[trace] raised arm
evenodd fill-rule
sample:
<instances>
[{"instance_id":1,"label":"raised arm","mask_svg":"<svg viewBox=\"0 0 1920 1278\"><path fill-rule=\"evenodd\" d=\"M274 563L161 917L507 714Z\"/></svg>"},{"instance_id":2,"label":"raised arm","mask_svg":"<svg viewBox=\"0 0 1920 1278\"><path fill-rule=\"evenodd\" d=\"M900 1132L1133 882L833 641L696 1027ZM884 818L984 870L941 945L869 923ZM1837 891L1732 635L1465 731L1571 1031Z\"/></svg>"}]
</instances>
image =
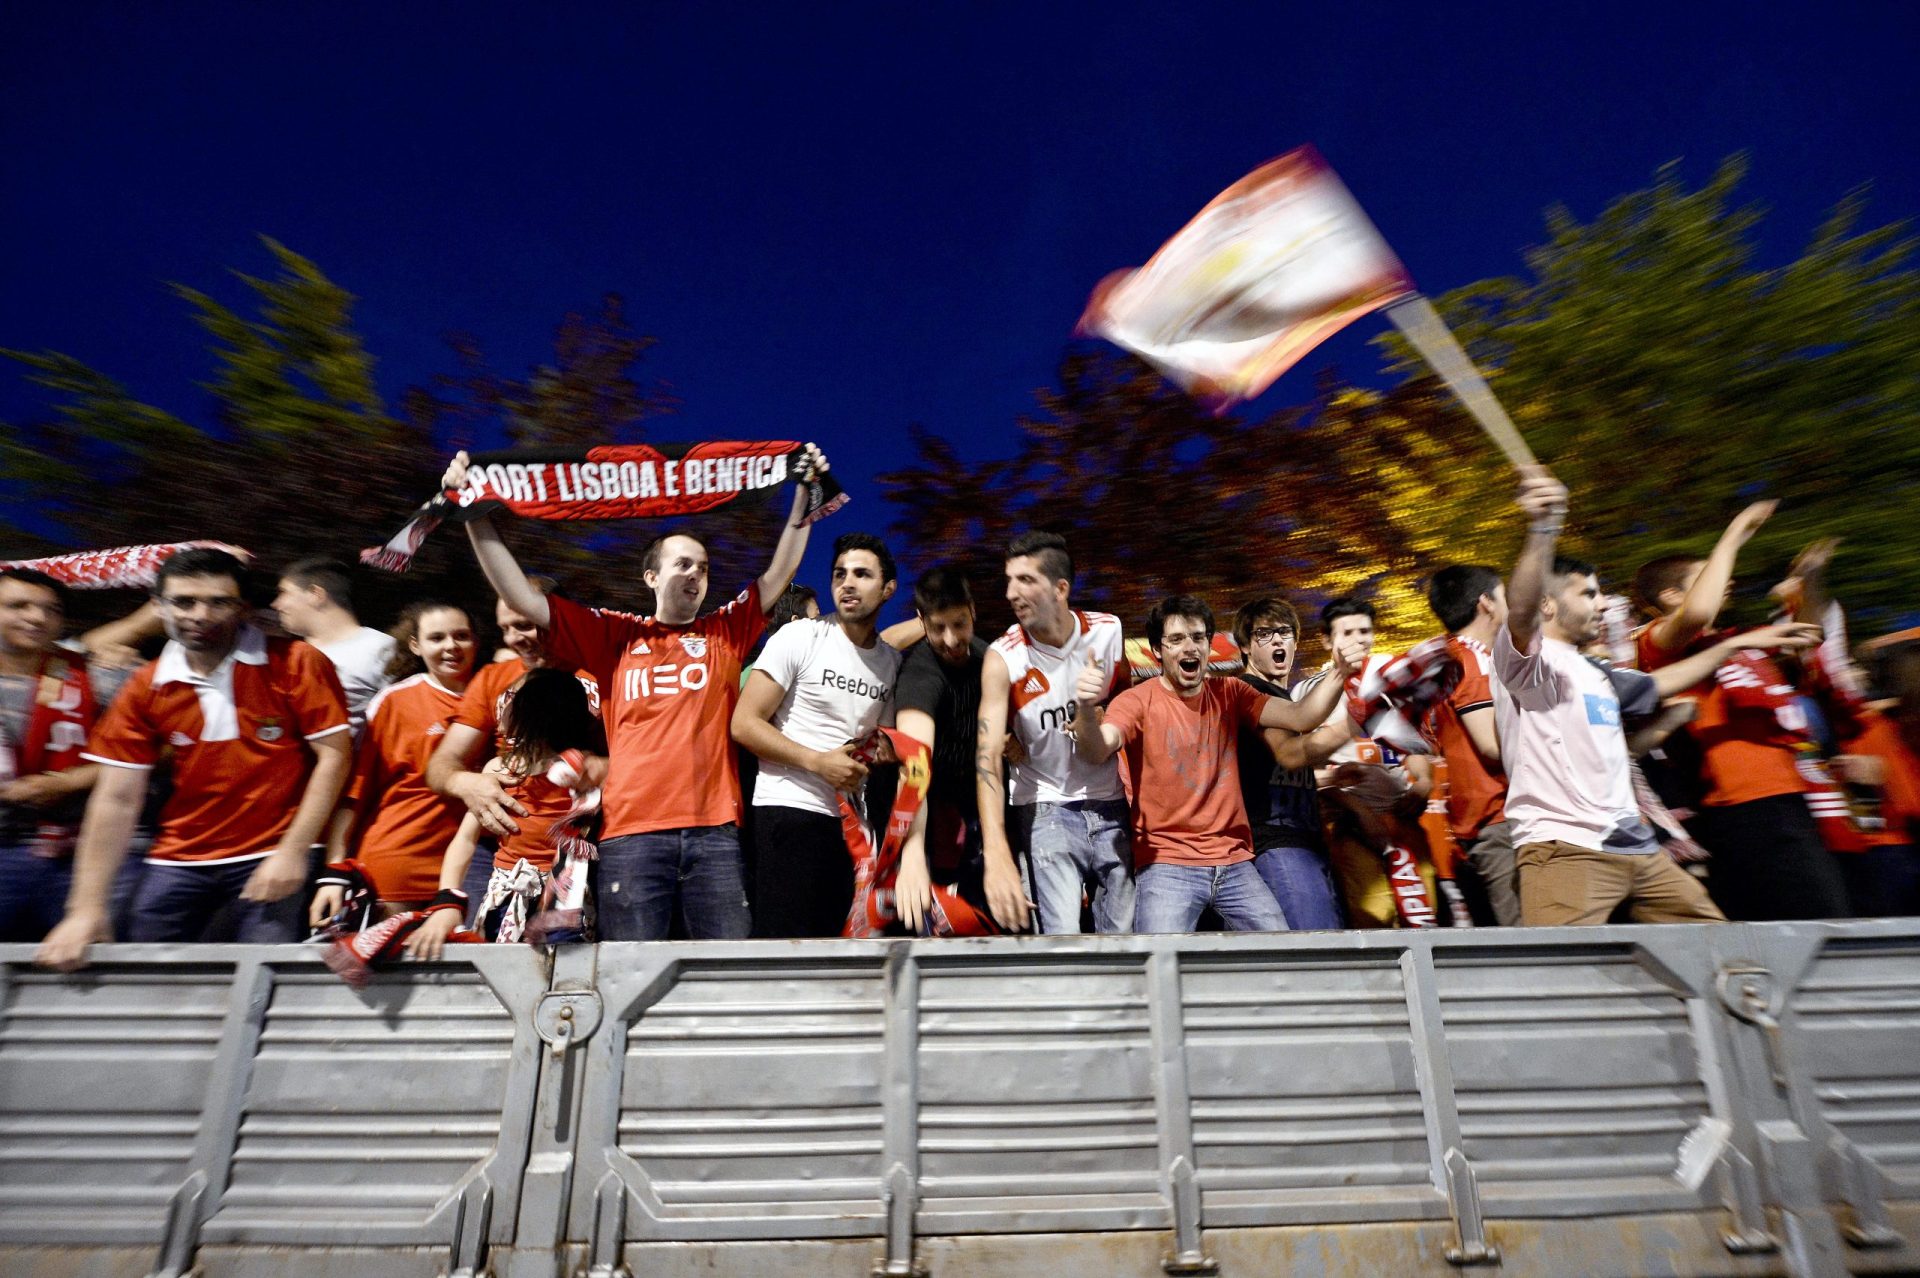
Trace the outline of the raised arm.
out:
<instances>
[{"instance_id":1,"label":"raised arm","mask_svg":"<svg viewBox=\"0 0 1920 1278\"><path fill-rule=\"evenodd\" d=\"M1104 762L1124 746L1125 738L1118 728L1106 723L1100 711L1100 704L1111 683L1110 674L1088 653L1076 683L1076 712L1072 726L1077 752L1082 759L1095 763Z\"/></svg>"},{"instance_id":2,"label":"raised arm","mask_svg":"<svg viewBox=\"0 0 1920 1278\"><path fill-rule=\"evenodd\" d=\"M1555 549L1567 512L1567 489L1544 468L1539 466L1522 468L1522 481L1516 502L1528 520L1527 536L1508 585L1509 616L1506 625L1515 650L1527 652L1541 623L1540 609L1551 572Z\"/></svg>"},{"instance_id":3,"label":"raised arm","mask_svg":"<svg viewBox=\"0 0 1920 1278\"><path fill-rule=\"evenodd\" d=\"M1650 633L1654 643L1665 652L1679 651L1698 637L1718 614L1731 582L1738 552L1774 512L1778 501L1768 500L1751 504L1739 513L1722 534L1676 612L1654 622Z\"/></svg>"},{"instance_id":4,"label":"raised arm","mask_svg":"<svg viewBox=\"0 0 1920 1278\"><path fill-rule=\"evenodd\" d=\"M769 565L758 581L759 595L764 612L770 614L796 573L808 543L811 525L800 522L806 506L807 490L805 480L817 474L825 474L829 468L827 459L814 444L805 445L805 470L796 474L795 489L788 516Z\"/></svg>"},{"instance_id":5,"label":"raised arm","mask_svg":"<svg viewBox=\"0 0 1920 1278\"><path fill-rule=\"evenodd\" d=\"M1790 622L1765 627L1732 637L1653 672L1656 687L1663 698L1683 692L1711 676L1717 668L1742 649L1803 649L1817 644L1821 637L1820 627L1808 623Z\"/></svg>"},{"instance_id":6,"label":"raised arm","mask_svg":"<svg viewBox=\"0 0 1920 1278\"><path fill-rule=\"evenodd\" d=\"M1030 909L1021 875L1014 859L1006 829L1007 795L1004 782L1004 765L1007 735L1007 715L1010 702L1010 678L1004 657L990 648L983 661L981 698L976 720L975 787L983 850L983 885L991 914L1001 926L1011 931L1024 931L1029 923Z\"/></svg>"},{"instance_id":7,"label":"raised arm","mask_svg":"<svg viewBox=\"0 0 1920 1278\"><path fill-rule=\"evenodd\" d=\"M1332 668L1301 701L1295 702L1283 697L1269 697L1262 708L1259 722L1263 729L1281 728L1308 734L1324 725L1340 706L1348 681L1364 664L1366 657L1366 640L1352 636L1335 649Z\"/></svg>"},{"instance_id":8,"label":"raised arm","mask_svg":"<svg viewBox=\"0 0 1920 1278\"><path fill-rule=\"evenodd\" d=\"M1298 733L1282 729L1265 729L1262 734L1278 765L1291 770L1317 768L1328 761L1344 745L1352 739L1352 726L1350 717L1342 716L1331 723L1326 723L1310 732Z\"/></svg>"},{"instance_id":9,"label":"raised arm","mask_svg":"<svg viewBox=\"0 0 1920 1278\"><path fill-rule=\"evenodd\" d=\"M515 611L525 616L538 628L545 629L551 625L551 615L546 596L532 585L500 537L491 517L470 521L465 525L477 562L499 598ZM469 464L469 455L463 450L459 451L443 476L442 487L446 490L457 489L465 485Z\"/></svg>"}]
</instances>

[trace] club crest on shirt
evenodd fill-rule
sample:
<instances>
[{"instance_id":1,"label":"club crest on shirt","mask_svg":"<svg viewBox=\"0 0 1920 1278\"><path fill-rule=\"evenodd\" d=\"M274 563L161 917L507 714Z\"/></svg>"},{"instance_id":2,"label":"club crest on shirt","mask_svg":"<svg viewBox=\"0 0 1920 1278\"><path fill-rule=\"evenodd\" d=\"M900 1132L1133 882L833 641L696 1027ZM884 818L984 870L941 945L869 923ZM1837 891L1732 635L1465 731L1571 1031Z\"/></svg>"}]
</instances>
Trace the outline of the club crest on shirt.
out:
<instances>
[{"instance_id":1,"label":"club crest on shirt","mask_svg":"<svg viewBox=\"0 0 1920 1278\"><path fill-rule=\"evenodd\" d=\"M683 649L690 658L697 659L703 658L707 650L707 637L699 635L686 635L681 638L681 645Z\"/></svg>"},{"instance_id":2,"label":"club crest on shirt","mask_svg":"<svg viewBox=\"0 0 1920 1278\"><path fill-rule=\"evenodd\" d=\"M263 718L259 722L256 734L259 740L270 743L280 740L285 733L278 719L270 718Z\"/></svg>"}]
</instances>

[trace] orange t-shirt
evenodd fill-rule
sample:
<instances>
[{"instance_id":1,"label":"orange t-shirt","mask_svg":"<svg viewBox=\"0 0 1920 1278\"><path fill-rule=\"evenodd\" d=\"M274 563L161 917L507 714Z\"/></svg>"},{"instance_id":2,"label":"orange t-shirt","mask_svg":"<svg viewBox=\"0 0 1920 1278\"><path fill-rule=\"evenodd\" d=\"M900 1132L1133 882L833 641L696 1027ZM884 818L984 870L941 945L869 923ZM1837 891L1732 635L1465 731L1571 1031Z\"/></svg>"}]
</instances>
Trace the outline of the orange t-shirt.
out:
<instances>
[{"instance_id":1,"label":"orange t-shirt","mask_svg":"<svg viewBox=\"0 0 1920 1278\"><path fill-rule=\"evenodd\" d=\"M1119 730L1123 738L1133 806L1134 860L1141 869L1156 862L1209 867L1252 860L1252 831L1239 788L1237 738L1242 727L1257 731L1259 716L1270 698L1236 678L1208 678L1194 698L1182 699L1159 677L1119 693L1107 707L1105 722Z\"/></svg>"},{"instance_id":2,"label":"orange t-shirt","mask_svg":"<svg viewBox=\"0 0 1920 1278\"><path fill-rule=\"evenodd\" d=\"M556 660L578 665L601 684L610 755L610 774L603 791L604 839L652 831L736 824L741 818L740 787L730 728L744 657L766 627L756 582L725 605L683 626L669 626L653 618L588 608L556 595L547 597L552 618L547 648Z\"/></svg>"},{"instance_id":3,"label":"orange t-shirt","mask_svg":"<svg viewBox=\"0 0 1920 1278\"><path fill-rule=\"evenodd\" d=\"M1884 823L1883 829L1862 831L1866 843L1875 846L1896 846L1920 843L1920 758L1902 735L1896 722L1885 715L1868 711L1861 716L1861 730L1847 745L1846 753L1878 757L1882 762L1883 778L1880 788L1880 815Z\"/></svg>"},{"instance_id":4,"label":"orange t-shirt","mask_svg":"<svg viewBox=\"0 0 1920 1278\"><path fill-rule=\"evenodd\" d=\"M1796 749L1803 736L1781 721L1777 711L1756 705L1736 704L1718 678L1709 678L1688 691L1698 701L1698 710L1688 729L1702 751L1702 779L1705 790L1703 806L1728 806L1780 795L1804 793L1809 787L1796 766ZM1726 631L1704 633L1680 651L1670 652L1655 642L1651 624L1635 636L1640 670L1650 673L1721 641ZM1770 677L1783 686L1784 680L1768 660L1757 666L1773 672Z\"/></svg>"},{"instance_id":5,"label":"orange t-shirt","mask_svg":"<svg viewBox=\"0 0 1920 1278\"><path fill-rule=\"evenodd\" d=\"M331 661L303 641L267 637L251 627L242 627L232 655L210 676L200 677L187 664L184 650L170 642L157 659L134 673L97 724L82 758L109 766L147 770L171 749L173 792L161 812L159 833L147 856L150 862L218 863L254 859L271 853L292 822L312 769L313 755L306 742L349 730L344 694Z\"/></svg>"},{"instance_id":6,"label":"orange t-shirt","mask_svg":"<svg viewBox=\"0 0 1920 1278\"><path fill-rule=\"evenodd\" d=\"M1442 754L1447 779L1445 809L1448 825L1454 837L1469 843L1486 826L1503 820L1507 784L1504 771L1487 768L1462 721L1467 713L1483 709L1492 712L1493 698L1490 681L1491 655L1487 647L1456 636L1449 638L1448 650L1462 664L1463 676L1451 695L1434 706L1425 726Z\"/></svg>"},{"instance_id":7,"label":"orange t-shirt","mask_svg":"<svg viewBox=\"0 0 1920 1278\"><path fill-rule=\"evenodd\" d=\"M526 808L527 814L516 819L518 828L514 835L498 843L493 866L500 870L509 870L523 858L542 872L551 872L557 850L551 831L553 826L567 815L574 803L571 791L548 780L544 774L536 774L525 778L507 781L505 787L508 793Z\"/></svg>"},{"instance_id":8,"label":"orange t-shirt","mask_svg":"<svg viewBox=\"0 0 1920 1278\"><path fill-rule=\"evenodd\" d=\"M437 891L442 861L466 811L463 804L430 791L425 780L426 765L462 699L424 672L385 688L369 702L366 724L359 746L351 794L357 813L357 858L366 868L381 900L416 901L431 899Z\"/></svg>"},{"instance_id":9,"label":"orange t-shirt","mask_svg":"<svg viewBox=\"0 0 1920 1278\"><path fill-rule=\"evenodd\" d=\"M452 721L475 729L498 748L502 744L500 726L513 684L526 673L527 667L519 657L483 666L475 675L460 700ZM588 694L589 707L597 714L601 710L599 686L589 672L582 670L576 672Z\"/></svg>"}]
</instances>

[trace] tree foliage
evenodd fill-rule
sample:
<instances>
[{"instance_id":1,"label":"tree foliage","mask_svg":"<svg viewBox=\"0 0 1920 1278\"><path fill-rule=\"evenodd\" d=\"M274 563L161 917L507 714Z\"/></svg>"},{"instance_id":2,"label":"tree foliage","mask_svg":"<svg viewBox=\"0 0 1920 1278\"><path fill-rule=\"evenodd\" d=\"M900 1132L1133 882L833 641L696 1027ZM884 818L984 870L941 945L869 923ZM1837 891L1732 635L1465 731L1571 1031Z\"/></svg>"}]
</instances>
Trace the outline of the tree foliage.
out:
<instances>
[{"instance_id":1,"label":"tree foliage","mask_svg":"<svg viewBox=\"0 0 1920 1278\"><path fill-rule=\"evenodd\" d=\"M1820 534L1840 535L1847 543L1835 565L1835 589L1880 629L1920 607L1920 534L1912 517L1920 453L1920 278L1912 265L1915 244L1902 224L1863 229L1865 196L1851 194L1824 220L1798 258L1774 269L1757 266L1763 210L1737 201L1745 163L1735 156L1695 191L1668 165L1650 188L1625 196L1584 224L1563 208L1548 212L1546 243L1525 253L1526 276L1473 283L1436 301L1536 450L1574 490L1571 531L1616 580L1661 553L1706 553L1719 529L1746 503L1761 495L1781 498L1780 510L1741 558L1750 600L1777 578L1796 550ZM1396 337L1383 339L1397 370L1413 372L1413 356Z\"/></svg>"}]
</instances>

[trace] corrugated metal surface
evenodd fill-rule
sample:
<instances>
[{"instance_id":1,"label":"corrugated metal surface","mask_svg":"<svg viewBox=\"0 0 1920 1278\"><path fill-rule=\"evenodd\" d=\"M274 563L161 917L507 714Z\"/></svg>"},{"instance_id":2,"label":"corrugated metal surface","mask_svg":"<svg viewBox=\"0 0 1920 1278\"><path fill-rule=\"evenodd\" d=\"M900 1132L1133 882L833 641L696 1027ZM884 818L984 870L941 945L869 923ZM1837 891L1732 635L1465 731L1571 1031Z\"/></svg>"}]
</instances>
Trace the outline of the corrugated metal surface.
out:
<instances>
[{"instance_id":1,"label":"corrugated metal surface","mask_svg":"<svg viewBox=\"0 0 1920 1278\"><path fill-rule=\"evenodd\" d=\"M1920 923L1470 932L595 946L545 957L520 947L474 947L439 965L403 967L355 993L299 949L118 947L76 979L32 973L25 948L0 953L0 1272L117 1272L134 1246L173 1276L197 1257L208 1273L491 1271L505 1278L632 1272L762 1272L770 1254L812 1273L990 1273L1001 1260L1064 1275L1178 1271L1443 1274L1475 1260L1511 1273L1885 1273L1920 1270Z\"/></svg>"}]
</instances>

